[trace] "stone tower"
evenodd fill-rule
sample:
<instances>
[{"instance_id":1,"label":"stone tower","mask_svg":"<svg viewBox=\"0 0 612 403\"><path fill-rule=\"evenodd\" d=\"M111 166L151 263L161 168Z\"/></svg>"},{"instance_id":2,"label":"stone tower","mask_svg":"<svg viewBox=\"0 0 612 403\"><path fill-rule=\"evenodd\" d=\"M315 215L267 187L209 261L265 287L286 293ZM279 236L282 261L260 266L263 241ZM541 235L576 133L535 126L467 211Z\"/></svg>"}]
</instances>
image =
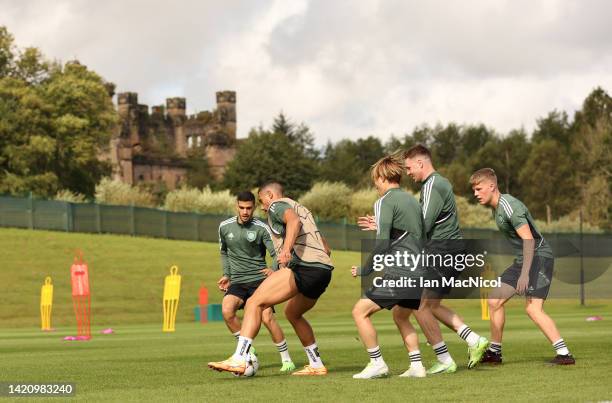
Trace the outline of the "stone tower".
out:
<instances>
[{"instance_id":1,"label":"stone tower","mask_svg":"<svg viewBox=\"0 0 612 403\"><path fill-rule=\"evenodd\" d=\"M175 153L182 157L186 157L187 147L187 143L184 125L186 118L186 99L181 97L176 97L172 98L166 98L166 105L167 115L174 127Z\"/></svg>"}]
</instances>

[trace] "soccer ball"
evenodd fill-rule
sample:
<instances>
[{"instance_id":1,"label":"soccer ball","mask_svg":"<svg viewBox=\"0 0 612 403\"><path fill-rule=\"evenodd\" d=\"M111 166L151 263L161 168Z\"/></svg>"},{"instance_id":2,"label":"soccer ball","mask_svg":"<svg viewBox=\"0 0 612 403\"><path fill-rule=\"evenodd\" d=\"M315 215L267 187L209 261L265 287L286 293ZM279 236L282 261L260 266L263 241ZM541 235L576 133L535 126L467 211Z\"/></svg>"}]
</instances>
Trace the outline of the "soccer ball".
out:
<instances>
[{"instance_id":1,"label":"soccer ball","mask_svg":"<svg viewBox=\"0 0 612 403\"><path fill-rule=\"evenodd\" d=\"M238 374L234 374L234 376L239 377L254 377L259 367L259 364L258 359L256 355L252 353L250 353L246 368L244 373L240 375Z\"/></svg>"}]
</instances>

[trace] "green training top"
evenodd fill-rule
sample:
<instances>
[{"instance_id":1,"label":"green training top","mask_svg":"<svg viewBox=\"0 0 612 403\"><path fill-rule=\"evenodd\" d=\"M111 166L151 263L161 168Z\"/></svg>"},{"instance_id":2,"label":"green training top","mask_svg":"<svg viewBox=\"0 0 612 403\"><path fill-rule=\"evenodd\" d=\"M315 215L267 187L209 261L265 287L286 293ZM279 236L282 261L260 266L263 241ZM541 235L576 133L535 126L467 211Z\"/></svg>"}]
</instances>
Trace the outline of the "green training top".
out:
<instances>
[{"instance_id":1,"label":"green training top","mask_svg":"<svg viewBox=\"0 0 612 403\"><path fill-rule=\"evenodd\" d=\"M493 217L499 229L510 242L516 254L516 262L521 263L523 259L523 242L516 230L527 223L535 240L535 251L534 255L537 256L553 258L552 250L542 235L536 227L535 222L526 206L519 200L508 194L502 194L499 199L498 206L493 212Z\"/></svg>"},{"instance_id":2,"label":"green training top","mask_svg":"<svg viewBox=\"0 0 612 403\"><path fill-rule=\"evenodd\" d=\"M424 235L423 230L423 222L420 205L412 195L405 191L399 188L391 188L381 197L374 203L374 211L377 229L376 236L376 240L388 240L395 241L406 236L418 241L422 240Z\"/></svg>"},{"instance_id":3,"label":"green training top","mask_svg":"<svg viewBox=\"0 0 612 403\"><path fill-rule=\"evenodd\" d=\"M448 180L437 172L432 172L423 183L420 196L420 202L423 212L425 232L427 239L461 239L462 235L459 228L458 215L452 185Z\"/></svg>"},{"instance_id":4,"label":"green training top","mask_svg":"<svg viewBox=\"0 0 612 403\"><path fill-rule=\"evenodd\" d=\"M270 230L267 224L255 218L244 224L239 223L236 216L219 223L219 240L223 274L230 278L231 283L236 284L254 282L265 278L261 270L267 267L265 258L267 250L274 259L272 266L273 271L277 268L275 251L271 237Z\"/></svg>"},{"instance_id":5,"label":"green training top","mask_svg":"<svg viewBox=\"0 0 612 403\"><path fill-rule=\"evenodd\" d=\"M421 254L421 242L424 238L424 232L422 211L418 201L409 193L399 188L391 188L374 203L374 211L376 222L376 245L369 259L378 254L392 254L398 252L407 251L411 254ZM392 266L388 266L386 273L392 275L403 275L403 271ZM367 266L359 269L359 275L365 276L372 272L372 267Z\"/></svg>"},{"instance_id":6,"label":"green training top","mask_svg":"<svg viewBox=\"0 0 612 403\"><path fill-rule=\"evenodd\" d=\"M300 266L318 268L329 270L333 270L333 266L324 263L320 261L307 261L299 257L296 252L296 247L299 246L304 252L309 248L317 248L317 252L321 252L322 245L319 238L322 237L309 211L302 206L297 205L302 208L296 212L302 224L302 228L296 239L296 243L292 251L292 258L288 266L291 267ZM281 200L273 201L268 210L268 220L271 230L276 236L284 239L286 232L286 224L284 220L284 214L287 209L294 209L288 202ZM331 263L329 258L325 253L324 258ZM300 235L302 235L302 239L300 241Z\"/></svg>"}]
</instances>

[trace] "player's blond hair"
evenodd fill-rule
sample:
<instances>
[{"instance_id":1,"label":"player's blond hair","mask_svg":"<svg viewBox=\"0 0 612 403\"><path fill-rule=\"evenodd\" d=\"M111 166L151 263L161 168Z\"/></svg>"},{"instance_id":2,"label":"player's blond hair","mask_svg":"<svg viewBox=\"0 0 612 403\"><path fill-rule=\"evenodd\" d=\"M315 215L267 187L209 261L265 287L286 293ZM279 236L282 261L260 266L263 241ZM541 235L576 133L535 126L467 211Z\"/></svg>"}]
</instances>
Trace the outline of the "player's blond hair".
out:
<instances>
[{"instance_id":1,"label":"player's blond hair","mask_svg":"<svg viewBox=\"0 0 612 403\"><path fill-rule=\"evenodd\" d=\"M400 183L402 175L404 168L403 162L398 155L390 155L380 159L376 163L372 165L371 170L371 179L374 181L379 178L383 178L382 179L392 183Z\"/></svg>"},{"instance_id":2,"label":"player's blond hair","mask_svg":"<svg viewBox=\"0 0 612 403\"><path fill-rule=\"evenodd\" d=\"M486 180L492 181L497 186L497 177L495 171L491 168L482 168L473 173L470 178L470 182L471 186L477 185Z\"/></svg>"}]
</instances>

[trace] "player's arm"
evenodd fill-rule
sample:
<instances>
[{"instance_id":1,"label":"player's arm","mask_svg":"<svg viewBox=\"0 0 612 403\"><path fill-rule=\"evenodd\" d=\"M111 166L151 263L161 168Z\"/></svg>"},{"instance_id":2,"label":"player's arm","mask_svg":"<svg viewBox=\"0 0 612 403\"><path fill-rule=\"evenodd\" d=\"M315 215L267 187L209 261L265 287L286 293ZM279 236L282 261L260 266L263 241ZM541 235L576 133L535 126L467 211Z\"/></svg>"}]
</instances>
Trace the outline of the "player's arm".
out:
<instances>
[{"instance_id":1,"label":"player's arm","mask_svg":"<svg viewBox=\"0 0 612 403\"><path fill-rule=\"evenodd\" d=\"M261 270L266 276L270 275L272 271L278 270L278 263L276 251L272 240L269 228L264 228L262 234L262 239L265 247L269 254L273 259L272 263L271 268L265 268Z\"/></svg>"},{"instance_id":2,"label":"player's arm","mask_svg":"<svg viewBox=\"0 0 612 403\"><path fill-rule=\"evenodd\" d=\"M375 205L375 210L377 214L375 217L376 241L374 249L369 257L365 266L361 267L353 266L350 273L354 276L367 276L373 271L372 264L374 255L379 254L384 254L387 250L390 242L393 222L393 206L390 204L385 204L383 200L379 200Z\"/></svg>"},{"instance_id":3,"label":"player's arm","mask_svg":"<svg viewBox=\"0 0 612 403\"><path fill-rule=\"evenodd\" d=\"M528 224L523 224L519 227L515 229L518 235L523 241L523 262L520 276L517 282L516 292L520 295L524 294L527 289L529 281L529 272L533 261L535 246L535 241Z\"/></svg>"},{"instance_id":4,"label":"player's arm","mask_svg":"<svg viewBox=\"0 0 612 403\"><path fill-rule=\"evenodd\" d=\"M423 206L424 228L425 234L429 234L435 225L436 221L440 215L444 204L441 194L433 186L428 191L424 189L425 193L423 196Z\"/></svg>"},{"instance_id":5,"label":"player's arm","mask_svg":"<svg viewBox=\"0 0 612 403\"><path fill-rule=\"evenodd\" d=\"M222 268L222 276L217 283L220 290L226 291L229 286L231 276L230 267L229 261L227 253L227 244L225 240L225 237L222 233L220 228L219 230L219 236L220 252Z\"/></svg>"},{"instance_id":6,"label":"player's arm","mask_svg":"<svg viewBox=\"0 0 612 403\"><path fill-rule=\"evenodd\" d=\"M279 266L287 266L291 259L294 245L302 226L302 224L296 212L292 208L287 208L284 212L282 218L285 225L285 237L283 242L283 246L278 257Z\"/></svg>"}]
</instances>

